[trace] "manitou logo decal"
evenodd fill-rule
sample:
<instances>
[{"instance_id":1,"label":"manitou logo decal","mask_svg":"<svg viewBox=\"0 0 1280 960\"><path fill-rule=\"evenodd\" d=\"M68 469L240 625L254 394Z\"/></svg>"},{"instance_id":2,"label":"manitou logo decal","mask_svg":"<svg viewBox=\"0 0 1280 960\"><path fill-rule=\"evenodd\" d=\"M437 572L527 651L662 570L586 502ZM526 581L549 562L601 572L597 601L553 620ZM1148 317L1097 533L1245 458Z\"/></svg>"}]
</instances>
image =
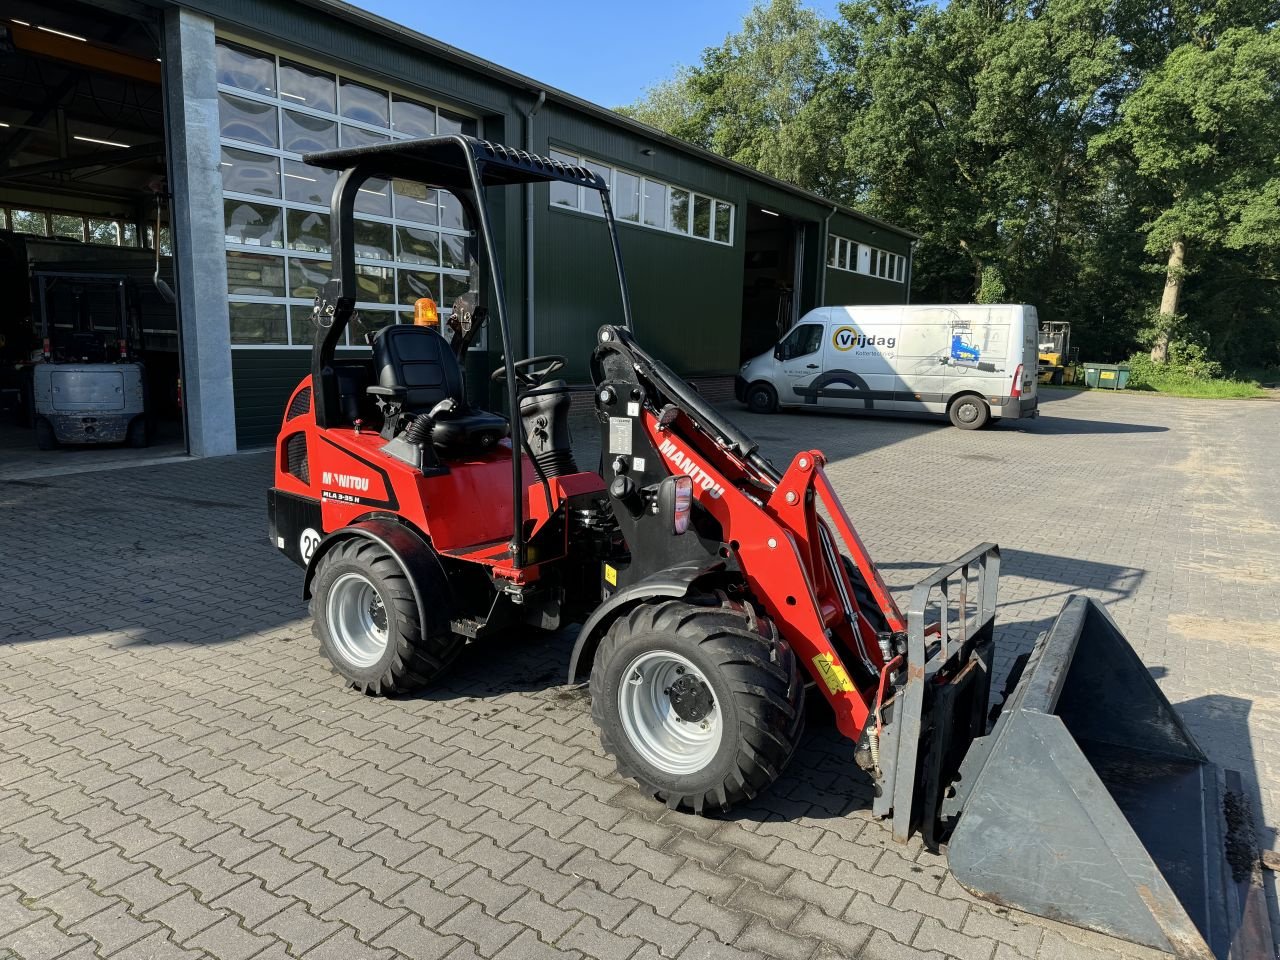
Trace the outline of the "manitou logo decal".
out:
<instances>
[{"instance_id":1,"label":"manitou logo decal","mask_svg":"<svg viewBox=\"0 0 1280 960\"><path fill-rule=\"evenodd\" d=\"M689 476L697 486L714 498L720 498L724 492L724 488L718 483L691 457L685 453L670 439L663 439L658 451L678 470Z\"/></svg>"},{"instance_id":2,"label":"manitou logo decal","mask_svg":"<svg viewBox=\"0 0 1280 960\"><path fill-rule=\"evenodd\" d=\"M323 471L323 484L334 486L346 490L368 492L370 484L369 478L365 477L335 473Z\"/></svg>"}]
</instances>

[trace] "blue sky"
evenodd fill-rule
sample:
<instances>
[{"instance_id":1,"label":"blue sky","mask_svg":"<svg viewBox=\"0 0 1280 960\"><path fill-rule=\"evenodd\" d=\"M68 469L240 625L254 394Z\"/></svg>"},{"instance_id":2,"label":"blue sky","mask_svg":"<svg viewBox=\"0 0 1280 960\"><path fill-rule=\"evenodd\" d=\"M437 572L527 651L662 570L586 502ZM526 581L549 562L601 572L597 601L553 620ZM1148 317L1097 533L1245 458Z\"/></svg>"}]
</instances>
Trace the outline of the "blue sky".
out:
<instances>
[{"instance_id":1,"label":"blue sky","mask_svg":"<svg viewBox=\"0 0 1280 960\"><path fill-rule=\"evenodd\" d=\"M599 4L532 3L527 0L476 0L448 3L425 3L408 0L357 0L357 5L417 31L524 74L536 80L606 106L618 106L635 100L648 86L672 74L677 65L697 62L704 47L720 44L727 34L737 30L752 0L651 0L642 6L606 0ZM819 0L808 4L829 16L834 15L836 0Z\"/></svg>"}]
</instances>

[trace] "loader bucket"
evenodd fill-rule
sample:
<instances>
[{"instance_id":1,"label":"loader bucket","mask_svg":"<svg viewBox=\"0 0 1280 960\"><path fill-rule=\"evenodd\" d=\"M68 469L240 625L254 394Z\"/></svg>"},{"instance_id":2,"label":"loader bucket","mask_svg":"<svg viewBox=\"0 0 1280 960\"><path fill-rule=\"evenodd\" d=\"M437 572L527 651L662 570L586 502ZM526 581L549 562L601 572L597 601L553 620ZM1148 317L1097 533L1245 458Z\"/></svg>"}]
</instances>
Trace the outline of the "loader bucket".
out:
<instances>
[{"instance_id":1,"label":"loader bucket","mask_svg":"<svg viewBox=\"0 0 1280 960\"><path fill-rule=\"evenodd\" d=\"M1079 596L1069 599L1048 633L1038 642L989 735L976 739L962 762L955 795L944 805L959 813L947 850L951 872L966 889L984 899L1138 943L1181 957L1226 958L1232 933L1228 930L1230 870L1226 862L1227 836L1221 771L1209 761L1114 622L1096 602Z\"/></svg>"}]
</instances>

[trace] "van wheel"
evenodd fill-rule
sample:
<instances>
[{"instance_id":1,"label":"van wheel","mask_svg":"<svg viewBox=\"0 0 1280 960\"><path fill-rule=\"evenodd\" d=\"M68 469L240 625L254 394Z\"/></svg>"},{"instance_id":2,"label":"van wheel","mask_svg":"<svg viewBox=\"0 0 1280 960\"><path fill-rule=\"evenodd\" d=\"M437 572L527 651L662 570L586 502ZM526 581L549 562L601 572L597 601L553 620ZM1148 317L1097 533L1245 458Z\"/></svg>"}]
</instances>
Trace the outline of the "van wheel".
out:
<instances>
[{"instance_id":1,"label":"van wheel","mask_svg":"<svg viewBox=\"0 0 1280 960\"><path fill-rule=\"evenodd\" d=\"M952 401L948 409L948 413L951 423L959 429L974 430L984 427L989 420L990 412L987 403L979 397L972 395L962 395Z\"/></svg>"},{"instance_id":2,"label":"van wheel","mask_svg":"<svg viewBox=\"0 0 1280 960\"><path fill-rule=\"evenodd\" d=\"M769 414L777 411L778 399L776 392L772 386L763 383L751 386L748 390L746 396L746 404L751 412L759 414Z\"/></svg>"}]
</instances>

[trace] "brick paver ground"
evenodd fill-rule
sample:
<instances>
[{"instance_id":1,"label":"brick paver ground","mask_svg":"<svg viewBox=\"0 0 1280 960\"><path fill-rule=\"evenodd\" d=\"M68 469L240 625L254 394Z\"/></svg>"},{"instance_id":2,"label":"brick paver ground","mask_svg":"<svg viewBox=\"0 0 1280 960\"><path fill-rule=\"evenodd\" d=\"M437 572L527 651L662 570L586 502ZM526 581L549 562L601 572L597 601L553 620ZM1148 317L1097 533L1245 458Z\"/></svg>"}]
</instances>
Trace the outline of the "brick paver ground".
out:
<instances>
[{"instance_id":1,"label":"brick paver ground","mask_svg":"<svg viewBox=\"0 0 1280 960\"><path fill-rule=\"evenodd\" d=\"M1144 956L1132 946L974 901L917 842L898 847L866 811L868 788L834 731L817 728L771 793L723 820L667 813L616 776L600 749L583 692L561 686L571 637L518 637L469 650L451 681L414 699L382 701L343 690L317 651L300 597L300 574L266 542L264 498L271 458L255 455L0 484L0 956L141 958L586 957L608 958L1030 958ZM1073 590L1103 600L1215 760L1241 770L1268 822L1280 814L1280 404L1197 402L1138 396L1053 393L1039 422L971 434L934 423L795 415L740 419L778 460L804 445L823 447L851 514L896 591L981 539L1004 546L1000 640L1009 652L1028 647Z\"/></svg>"}]
</instances>

